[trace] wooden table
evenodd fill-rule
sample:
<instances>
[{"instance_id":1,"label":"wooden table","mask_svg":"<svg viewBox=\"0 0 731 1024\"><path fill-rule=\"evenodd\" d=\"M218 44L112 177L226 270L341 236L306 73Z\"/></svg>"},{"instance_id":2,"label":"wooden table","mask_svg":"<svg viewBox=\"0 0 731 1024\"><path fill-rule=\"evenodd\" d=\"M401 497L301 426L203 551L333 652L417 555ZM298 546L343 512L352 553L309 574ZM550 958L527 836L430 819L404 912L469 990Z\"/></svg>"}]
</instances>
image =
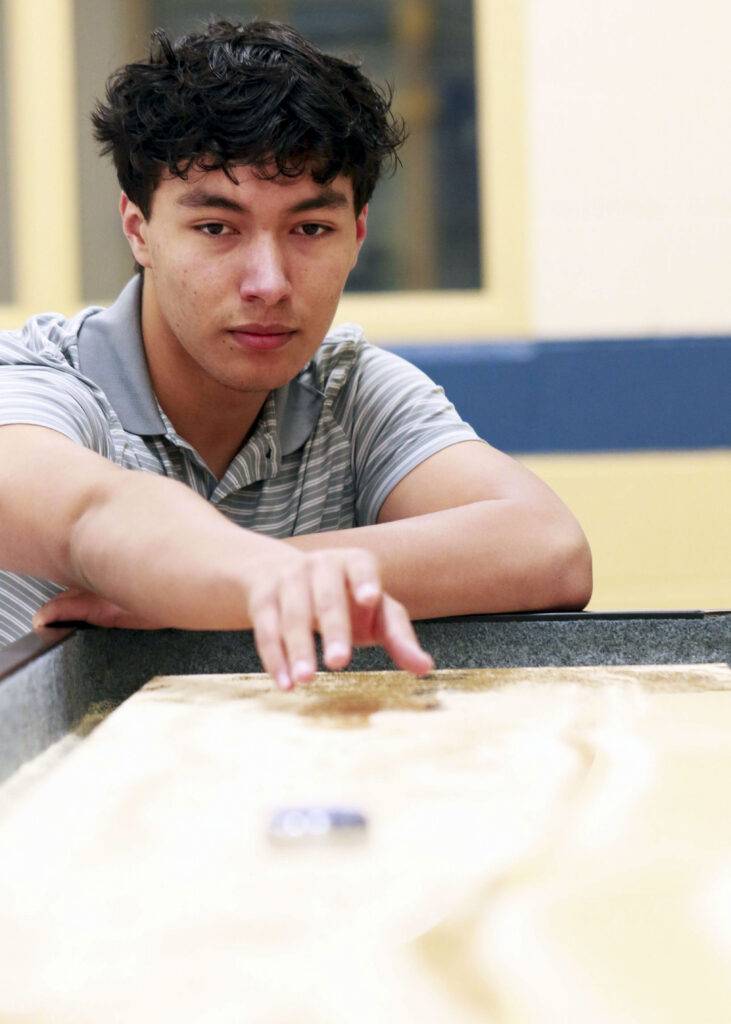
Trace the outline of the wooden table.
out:
<instances>
[{"instance_id":1,"label":"wooden table","mask_svg":"<svg viewBox=\"0 0 731 1024\"><path fill-rule=\"evenodd\" d=\"M550 1022L722 1022L731 1017L731 669L723 664L452 669L418 680L398 673L328 674L290 694L279 693L264 676L217 674L156 677L111 711L97 702L77 726L11 775L0 790L0 1020L85 1024L158 1021L264 1024L338 1024L357 1022L546 1024ZM269 835L270 815L282 806L353 805L368 817L362 835L276 843Z\"/></svg>"}]
</instances>

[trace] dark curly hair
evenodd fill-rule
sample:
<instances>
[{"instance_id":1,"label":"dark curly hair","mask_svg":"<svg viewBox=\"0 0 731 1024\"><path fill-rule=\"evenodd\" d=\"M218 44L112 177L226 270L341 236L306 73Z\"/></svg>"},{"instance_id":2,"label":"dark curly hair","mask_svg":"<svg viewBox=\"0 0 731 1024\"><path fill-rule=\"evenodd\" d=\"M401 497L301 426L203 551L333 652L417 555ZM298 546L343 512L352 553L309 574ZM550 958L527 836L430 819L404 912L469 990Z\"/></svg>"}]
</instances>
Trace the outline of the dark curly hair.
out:
<instances>
[{"instance_id":1,"label":"dark curly hair","mask_svg":"<svg viewBox=\"0 0 731 1024\"><path fill-rule=\"evenodd\" d=\"M90 117L103 154L112 155L121 189L149 218L153 194L164 169L184 179L193 165L205 170L222 169L235 182L234 164L255 166L263 176L297 176L307 169L318 184L326 184L342 173L352 180L356 215L369 200L386 162L395 170L398 149L407 135L402 121L391 113L392 90L375 87L353 63L322 53L288 25L262 21L240 24L215 19L201 33L191 33L172 43L163 30L153 32L150 59L123 66L108 79L105 102L99 102Z\"/></svg>"}]
</instances>

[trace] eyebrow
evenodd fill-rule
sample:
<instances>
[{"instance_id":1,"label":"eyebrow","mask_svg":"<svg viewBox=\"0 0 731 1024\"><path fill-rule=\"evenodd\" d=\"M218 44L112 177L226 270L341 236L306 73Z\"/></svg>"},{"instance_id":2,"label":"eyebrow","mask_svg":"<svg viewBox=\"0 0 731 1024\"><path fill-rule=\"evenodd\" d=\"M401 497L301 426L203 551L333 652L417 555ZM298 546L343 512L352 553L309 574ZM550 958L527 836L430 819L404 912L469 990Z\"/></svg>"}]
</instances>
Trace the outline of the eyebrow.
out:
<instances>
[{"instance_id":1,"label":"eyebrow","mask_svg":"<svg viewBox=\"0 0 731 1024\"><path fill-rule=\"evenodd\" d=\"M208 191L202 188L194 188L176 200L176 205L186 208L199 209L221 209L237 213L250 213L250 208L222 194ZM337 209L351 206L351 201L344 192L331 188L325 188L318 194L300 201L289 208L288 212L294 214L323 209Z\"/></svg>"}]
</instances>

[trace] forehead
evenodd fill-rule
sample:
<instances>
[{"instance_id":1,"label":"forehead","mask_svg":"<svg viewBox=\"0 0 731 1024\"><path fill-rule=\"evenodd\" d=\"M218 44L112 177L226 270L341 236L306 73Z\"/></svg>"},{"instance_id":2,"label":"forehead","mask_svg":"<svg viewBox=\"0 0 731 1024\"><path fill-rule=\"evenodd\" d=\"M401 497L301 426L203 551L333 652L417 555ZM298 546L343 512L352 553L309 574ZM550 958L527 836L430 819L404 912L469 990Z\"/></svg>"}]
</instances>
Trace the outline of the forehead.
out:
<instances>
[{"instance_id":1,"label":"forehead","mask_svg":"<svg viewBox=\"0 0 731 1024\"><path fill-rule=\"evenodd\" d=\"M327 205L354 208L353 184L350 178L344 175L339 175L325 185L318 184L307 170L296 176L289 176L276 173L276 168L264 168L263 172L251 165L237 164L232 167L230 176L221 168L206 170L198 166L193 166L183 179L165 169L155 190L155 198L159 195L176 205L186 205L190 197L220 196L245 205L248 198L288 207L307 199L328 197L330 201Z\"/></svg>"}]
</instances>

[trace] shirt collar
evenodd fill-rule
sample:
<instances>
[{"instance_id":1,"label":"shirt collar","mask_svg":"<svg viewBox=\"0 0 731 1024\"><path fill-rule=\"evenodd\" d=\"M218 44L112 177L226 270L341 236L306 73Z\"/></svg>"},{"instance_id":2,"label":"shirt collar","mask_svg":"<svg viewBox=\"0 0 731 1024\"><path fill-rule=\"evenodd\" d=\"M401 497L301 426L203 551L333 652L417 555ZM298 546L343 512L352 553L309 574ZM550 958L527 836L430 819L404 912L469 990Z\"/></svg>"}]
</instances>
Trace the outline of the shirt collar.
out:
<instances>
[{"instance_id":1,"label":"shirt collar","mask_svg":"<svg viewBox=\"0 0 731 1024\"><path fill-rule=\"evenodd\" d=\"M81 372L101 388L115 411L124 429L140 436L164 435L166 431L151 384L142 340L140 315L142 286L141 276L137 276L128 283L112 306L86 317L81 327L78 339L79 364ZM319 416L324 396L318 389L312 364L308 364L296 378L274 392L274 407L282 455L288 455L299 449L311 434Z\"/></svg>"}]
</instances>

